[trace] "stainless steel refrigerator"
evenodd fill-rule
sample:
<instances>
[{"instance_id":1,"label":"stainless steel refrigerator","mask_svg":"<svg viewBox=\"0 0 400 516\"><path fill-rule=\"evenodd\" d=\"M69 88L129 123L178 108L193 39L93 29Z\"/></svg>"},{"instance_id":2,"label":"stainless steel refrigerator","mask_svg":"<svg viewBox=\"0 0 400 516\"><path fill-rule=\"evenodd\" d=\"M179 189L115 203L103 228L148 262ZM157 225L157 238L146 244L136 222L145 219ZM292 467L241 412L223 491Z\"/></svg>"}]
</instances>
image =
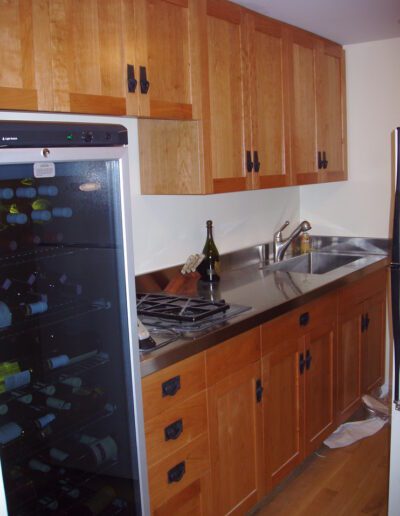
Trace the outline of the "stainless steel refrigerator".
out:
<instances>
[{"instance_id":1,"label":"stainless steel refrigerator","mask_svg":"<svg viewBox=\"0 0 400 516\"><path fill-rule=\"evenodd\" d=\"M49 514L58 515L126 515L147 514L149 510L136 323L136 310L126 128L117 125L11 122L0 122L0 513L20 516Z\"/></svg>"},{"instance_id":2,"label":"stainless steel refrigerator","mask_svg":"<svg viewBox=\"0 0 400 516\"><path fill-rule=\"evenodd\" d=\"M390 473L389 492L389 516L397 516L400 512L400 493L399 489L400 477L400 401L399 397L400 379L400 158L399 154L400 144L400 128L396 128L394 136L395 140L395 189L393 230L392 247L391 280L392 322L393 347L392 388L393 402L391 434Z\"/></svg>"}]
</instances>

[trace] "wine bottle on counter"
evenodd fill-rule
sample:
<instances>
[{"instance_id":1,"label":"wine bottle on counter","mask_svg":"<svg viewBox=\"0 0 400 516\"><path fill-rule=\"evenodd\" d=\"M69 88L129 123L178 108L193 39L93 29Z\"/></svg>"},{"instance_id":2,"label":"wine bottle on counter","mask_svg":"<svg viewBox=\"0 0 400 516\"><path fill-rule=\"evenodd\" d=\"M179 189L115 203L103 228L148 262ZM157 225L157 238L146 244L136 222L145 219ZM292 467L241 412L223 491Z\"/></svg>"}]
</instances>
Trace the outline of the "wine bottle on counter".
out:
<instances>
[{"instance_id":1,"label":"wine bottle on counter","mask_svg":"<svg viewBox=\"0 0 400 516\"><path fill-rule=\"evenodd\" d=\"M201 280L212 283L216 282L220 280L219 271L219 263L220 259L218 250L213 239L212 228L212 221L208 219L207 224L207 236L205 244L203 249L203 253L205 257L199 266L198 270L201 275Z\"/></svg>"}]
</instances>

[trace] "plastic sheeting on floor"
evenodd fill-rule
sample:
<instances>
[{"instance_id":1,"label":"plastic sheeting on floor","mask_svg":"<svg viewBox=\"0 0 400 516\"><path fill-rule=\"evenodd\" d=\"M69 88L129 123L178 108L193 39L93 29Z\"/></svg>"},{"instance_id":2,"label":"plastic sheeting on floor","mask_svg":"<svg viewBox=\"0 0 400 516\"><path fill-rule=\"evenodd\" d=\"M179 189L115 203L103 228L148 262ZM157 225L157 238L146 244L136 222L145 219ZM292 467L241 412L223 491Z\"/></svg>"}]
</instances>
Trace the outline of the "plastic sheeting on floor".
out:
<instances>
[{"instance_id":1,"label":"plastic sheeting on floor","mask_svg":"<svg viewBox=\"0 0 400 516\"><path fill-rule=\"evenodd\" d=\"M359 440L374 434L377 432L386 424L387 420L377 417L366 419L367 420L344 423L324 441L324 444L330 448L338 448L347 446Z\"/></svg>"},{"instance_id":2,"label":"plastic sheeting on floor","mask_svg":"<svg viewBox=\"0 0 400 516\"><path fill-rule=\"evenodd\" d=\"M362 400L364 405L369 414L373 416L361 421L348 422L343 424L324 441L324 444L330 448L338 448L350 445L364 438L372 435L379 431L389 420L389 409L385 402L384 396L379 399L369 395L363 395Z\"/></svg>"}]
</instances>

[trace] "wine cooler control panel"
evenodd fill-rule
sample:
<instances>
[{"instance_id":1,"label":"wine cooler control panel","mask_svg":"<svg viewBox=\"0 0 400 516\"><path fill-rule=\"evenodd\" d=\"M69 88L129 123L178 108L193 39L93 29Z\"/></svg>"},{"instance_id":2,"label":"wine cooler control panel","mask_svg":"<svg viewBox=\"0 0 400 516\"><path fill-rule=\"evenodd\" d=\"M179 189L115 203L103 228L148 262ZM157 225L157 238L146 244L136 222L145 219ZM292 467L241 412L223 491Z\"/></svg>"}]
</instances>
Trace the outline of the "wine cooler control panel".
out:
<instances>
[{"instance_id":1,"label":"wine cooler control panel","mask_svg":"<svg viewBox=\"0 0 400 516\"><path fill-rule=\"evenodd\" d=\"M119 125L81 124L48 123L44 124L39 122L18 122L11 121L7 122L2 122L0 126L0 149L16 147L20 148L63 147L102 146L116 146L127 145L128 141L126 128Z\"/></svg>"}]
</instances>

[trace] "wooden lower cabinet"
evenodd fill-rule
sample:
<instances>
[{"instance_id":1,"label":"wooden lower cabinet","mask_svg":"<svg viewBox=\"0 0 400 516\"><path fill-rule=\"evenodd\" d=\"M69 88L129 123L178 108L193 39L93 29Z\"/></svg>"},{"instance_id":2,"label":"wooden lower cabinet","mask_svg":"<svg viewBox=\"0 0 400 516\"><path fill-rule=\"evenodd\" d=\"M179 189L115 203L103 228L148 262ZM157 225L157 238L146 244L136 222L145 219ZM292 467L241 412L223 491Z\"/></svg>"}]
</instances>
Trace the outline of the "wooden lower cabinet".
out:
<instances>
[{"instance_id":1,"label":"wooden lower cabinet","mask_svg":"<svg viewBox=\"0 0 400 516\"><path fill-rule=\"evenodd\" d=\"M335 420L335 398L334 368L335 355L336 323L334 319L331 324L318 326L305 336L304 359L305 363L304 376L304 424L305 456L309 455L319 447L324 440L334 430ZM333 315L336 319L336 310Z\"/></svg>"},{"instance_id":2,"label":"wooden lower cabinet","mask_svg":"<svg viewBox=\"0 0 400 516\"><path fill-rule=\"evenodd\" d=\"M187 515L215 516L245 514L269 491L275 487L309 455L316 450L329 435L359 407L362 394L383 383L385 331L386 269L381 269L356 282L283 315L143 379L143 392L151 509L154 516Z\"/></svg>"},{"instance_id":3,"label":"wooden lower cabinet","mask_svg":"<svg viewBox=\"0 0 400 516\"><path fill-rule=\"evenodd\" d=\"M361 375L363 393L368 392L382 384L384 380L384 360L385 338L386 312L386 291L381 291L367 300L365 303L365 327L362 354L361 368L362 376Z\"/></svg>"},{"instance_id":4,"label":"wooden lower cabinet","mask_svg":"<svg viewBox=\"0 0 400 516\"><path fill-rule=\"evenodd\" d=\"M208 471L205 475L190 484L185 488L163 504L156 508L153 512L154 516L189 516L206 516L212 514L210 507L211 499L211 483L210 472Z\"/></svg>"},{"instance_id":5,"label":"wooden lower cabinet","mask_svg":"<svg viewBox=\"0 0 400 516\"><path fill-rule=\"evenodd\" d=\"M259 497L259 471L262 462L261 417L261 403L257 402L256 395L257 381L261 379L261 372L260 363L256 362L244 368L209 388L209 422L212 478L214 489L213 515L242 514L256 504Z\"/></svg>"},{"instance_id":6,"label":"wooden lower cabinet","mask_svg":"<svg viewBox=\"0 0 400 516\"><path fill-rule=\"evenodd\" d=\"M263 411L265 463L265 492L276 486L309 454L313 452L334 429L335 421L335 372L336 320L337 306L336 293L291 312L262 326L262 364L265 395Z\"/></svg>"},{"instance_id":7,"label":"wooden lower cabinet","mask_svg":"<svg viewBox=\"0 0 400 516\"><path fill-rule=\"evenodd\" d=\"M275 348L262 359L263 383L265 389L263 419L264 427L264 441L265 459L267 467L266 490L273 488L284 478L301 462L304 452L303 442L300 437L300 430L302 426L302 405L303 393L300 387L299 357L304 343L296 338L288 340Z\"/></svg>"},{"instance_id":8,"label":"wooden lower cabinet","mask_svg":"<svg viewBox=\"0 0 400 516\"><path fill-rule=\"evenodd\" d=\"M384 362L386 315L386 269L382 269L341 290L339 294L338 338L338 349L337 360L338 368L337 391L337 413L338 423L344 422L361 404L361 396L382 384L384 380Z\"/></svg>"},{"instance_id":9,"label":"wooden lower cabinet","mask_svg":"<svg viewBox=\"0 0 400 516\"><path fill-rule=\"evenodd\" d=\"M206 369L208 392L209 435L213 493L212 515L216 516L228 514L243 514L256 504L261 496L261 485L263 473L262 430L262 390L260 356L260 328L257 327L208 350L206 354Z\"/></svg>"}]
</instances>

